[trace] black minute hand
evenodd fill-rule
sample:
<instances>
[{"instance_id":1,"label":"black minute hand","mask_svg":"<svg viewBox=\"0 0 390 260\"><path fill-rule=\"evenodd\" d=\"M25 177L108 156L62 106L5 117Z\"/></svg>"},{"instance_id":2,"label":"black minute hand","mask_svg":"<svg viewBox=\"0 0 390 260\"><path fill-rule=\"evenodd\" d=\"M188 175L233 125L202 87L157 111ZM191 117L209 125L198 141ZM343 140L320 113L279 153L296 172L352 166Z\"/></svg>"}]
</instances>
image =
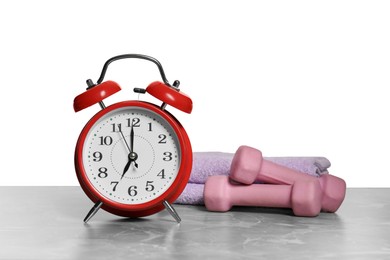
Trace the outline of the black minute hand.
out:
<instances>
[{"instance_id":1,"label":"black minute hand","mask_svg":"<svg viewBox=\"0 0 390 260\"><path fill-rule=\"evenodd\" d=\"M138 163L137 165L136 160L138 156L134 151L134 134L133 123L132 121L130 132L130 150L129 159L134 162L134 165L137 169L138 167Z\"/></svg>"},{"instance_id":2,"label":"black minute hand","mask_svg":"<svg viewBox=\"0 0 390 260\"><path fill-rule=\"evenodd\" d=\"M131 124L130 137L130 152L135 152L133 151L134 141L134 135L133 124Z\"/></svg>"}]
</instances>

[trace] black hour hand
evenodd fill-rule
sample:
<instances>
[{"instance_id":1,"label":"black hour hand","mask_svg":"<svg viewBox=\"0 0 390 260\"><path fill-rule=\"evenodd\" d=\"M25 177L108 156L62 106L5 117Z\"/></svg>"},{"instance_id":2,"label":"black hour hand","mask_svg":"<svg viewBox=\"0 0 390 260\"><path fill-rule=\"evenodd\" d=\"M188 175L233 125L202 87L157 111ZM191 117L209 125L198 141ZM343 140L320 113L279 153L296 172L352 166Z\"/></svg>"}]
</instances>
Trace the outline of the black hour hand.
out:
<instances>
[{"instance_id":1,"label":"black hour hand","mask_svg":"<svg viewBox=\"0 0 390 260\"><path fill-rule=\"evenodd\" d=\"M122 174L121 179L123 178L125 174L128 170L132 161L133 160L129 160L126 165L124 169Z\"/></svg>"}]
</instances>

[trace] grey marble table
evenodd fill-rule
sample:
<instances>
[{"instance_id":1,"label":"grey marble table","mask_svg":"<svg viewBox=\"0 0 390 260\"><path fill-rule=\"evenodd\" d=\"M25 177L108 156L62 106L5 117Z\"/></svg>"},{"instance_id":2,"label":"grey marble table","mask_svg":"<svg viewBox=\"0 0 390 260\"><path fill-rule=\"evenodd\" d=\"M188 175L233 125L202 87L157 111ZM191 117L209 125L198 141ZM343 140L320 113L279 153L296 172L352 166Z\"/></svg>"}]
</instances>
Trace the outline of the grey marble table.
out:
<instances>
[{"instance_id":1,"label":"grey marble table","mask_svg":"<svg viewBox=\"0 0 390 260\"><path fill-rule=\"evenodd\" d=\"M237 207L226 213L209 212L202 206L174 205L183 220L178 225L166 211L140 219L129 219L117 217L101 210L86 225L82 221L92 204L79 187L0 187L0 259L283 259L390 259L390 189L349 188L346 199L337 214L323 213L314 218L293 217L289 209L273 209L249 207Z\"/></svg>"}]
</instances>

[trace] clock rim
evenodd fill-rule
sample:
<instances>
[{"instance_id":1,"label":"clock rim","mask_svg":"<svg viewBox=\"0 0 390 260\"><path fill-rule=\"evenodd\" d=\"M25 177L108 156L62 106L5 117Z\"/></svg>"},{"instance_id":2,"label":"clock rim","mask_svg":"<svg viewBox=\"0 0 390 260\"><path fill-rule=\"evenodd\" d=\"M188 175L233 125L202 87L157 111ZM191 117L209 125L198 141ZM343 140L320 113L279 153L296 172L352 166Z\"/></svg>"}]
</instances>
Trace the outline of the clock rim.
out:
<instances>
[{"instance_id":1,"label":"clock rim","mask_svg":"<svg viewBox=\"0 0 390 260\"><path fill-rule=\"evenodd\" d=\"M81 132L76 145L75 152L75 168L77 177L81 187L88 197L95 203L99 200L103 202L102 208L109 212L120 216L129 217L140 217L150 215L158 212L164 209L163 201L165 200L172 203L179 197L187 184L189 179L192 167L192 147L188 136L185 130L178 120L171 114L167 110L163 110L155 104L143 101L123 101L109 106L95 114L87 123ZM164 193L150 201L138 204L127 204L114 201L107 198L99 192L89 180L84 167L82 157L82 151L88 133L96 122L101 118L110 112L124 107L138 107L148 109L162 117L171 125L179 141L181 156L180 166L176 177L174 181Z\"/></svg>"}]
</instances>

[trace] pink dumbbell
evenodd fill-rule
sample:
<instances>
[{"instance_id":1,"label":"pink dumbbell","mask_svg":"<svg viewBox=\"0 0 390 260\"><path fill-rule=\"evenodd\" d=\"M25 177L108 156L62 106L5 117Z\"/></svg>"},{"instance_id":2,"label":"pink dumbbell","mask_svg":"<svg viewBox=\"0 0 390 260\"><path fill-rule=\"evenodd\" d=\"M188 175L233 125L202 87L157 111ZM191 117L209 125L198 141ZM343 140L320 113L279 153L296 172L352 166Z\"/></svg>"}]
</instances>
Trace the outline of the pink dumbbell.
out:
<instances>
[{"instance_id":1,"label":"pink dumbbell","mask_svg":"<svg viewBox=\"0 0 390 260\"><path fill-rule=\"evenodd\" d=\"M307 181L298 182L293 185L254 184L249 185L235 184L230 183L228 176L211 176L206 180L204 191L204 199L206 208L211 211L215 211L224 212L230 210L232 206L251 206L268 207L291 208L296 216L315 217L321 212L321 202L322 196L319 181Z\"/></svg>"},{"instance_id":2,"label":"pink dumbbell","mask_svg":"<svg viewBox=\"0 0 390 260\"><path fill-rule=\"evenodd\" d=\"M345 181L335 176L328 174L324 174L318 178L299 172L263 159L261 151L247 146L240 146L236 152L232 161L230 172L230 178L238 182L245 184L251 184L256 181L273 184L287 184L294 185L298 182L303 181L307 181L315 179L319 180L322 192L322 210L326 212L334 212L339 208L345 197L346 187Z\"/></svg>"}]
</instances>

